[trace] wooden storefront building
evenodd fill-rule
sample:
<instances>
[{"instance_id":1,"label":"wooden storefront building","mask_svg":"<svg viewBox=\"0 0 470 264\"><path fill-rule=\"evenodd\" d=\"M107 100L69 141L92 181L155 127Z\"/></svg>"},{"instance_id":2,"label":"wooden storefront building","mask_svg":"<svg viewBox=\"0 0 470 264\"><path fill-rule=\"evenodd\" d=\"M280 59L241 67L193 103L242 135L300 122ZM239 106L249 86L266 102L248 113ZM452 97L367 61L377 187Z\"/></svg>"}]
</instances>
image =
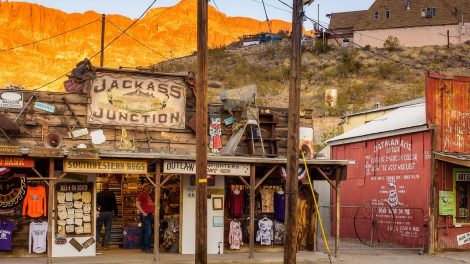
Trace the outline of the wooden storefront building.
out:
<instances>
[{"instance_id":1,"label":"wooden storefront building","mask_svg":"<svg viewBox=\"0 0 470 264\"><path fill-rule=\"evenodd\" d=\"M155 259L158 261L159 249L177 253L190 254L194 252L194 214L195 134L192 128L195 123L195 108L194 81L190 75L98 68L84 84L68 83L76 92L59 93L19 90L0 90L1 166L6 169L0 180L20 180L14 189L24 193L13 199L1 195L0 218L15 223L12 241L13 251L0 252L0 256L24 256L27 250L28 224L42 220L48 224L47 248L47 257L94 256L96 252L96 194L106 183L116 195L120 211L112 226L111 243L124 248L139 247L139 218L135 208L135 198L145 182L155 186L154 234ZM237 109L228 109L227 103L209 106L212 148L208 148L209 173L208 197L208 254L216 254L228 249L229 223L236 220L243 226L245 246L240 249L253 257L254 252L264 250L255 243L257 222L265 218L273 218L273 212L263 211L258 197L261 190L283 193L285 181L282 168L286 166L287 124L287 109L256 107L258 128L248 124L248 133L241 133L239 140L230 139L250 121ZM310 158L306 161L313 179L329 181L339 193L341 180L345 180L347 160L317 160ZM47 209L38 217L31 217L20 212L27 190L43 186L46 192ZM298 232L304 233L300 249L313 249L315 226L313 204L304 212L311 224ZM228 195L236 190L247 194L241 216L231 216ZM307 111L301 120L302 126L311 127L311 112ZM311 193L301 198L310 200Z\"/></svg>"}]
</instances>

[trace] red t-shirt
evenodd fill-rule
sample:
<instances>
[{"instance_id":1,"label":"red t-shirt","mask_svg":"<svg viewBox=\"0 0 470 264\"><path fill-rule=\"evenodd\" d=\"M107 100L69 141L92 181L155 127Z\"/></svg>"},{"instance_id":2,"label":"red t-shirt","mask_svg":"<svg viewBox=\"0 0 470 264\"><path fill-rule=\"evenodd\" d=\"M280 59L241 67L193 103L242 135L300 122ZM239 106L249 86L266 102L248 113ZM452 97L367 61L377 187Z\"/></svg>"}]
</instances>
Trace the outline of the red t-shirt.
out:
<instances>
[{"instance_id":1,"label":"red t-shirt","mask_svg":"<svg viewBox=\"0 0 470 264\"><path fill-rule=\"evenodd\" d=\"M145 213L149 214L154 212L155 209L154 204L150 196L147 194L143 192L141 192L137 197L137 201L139 201L142 209Z\"/></svg>"}]
</instances>

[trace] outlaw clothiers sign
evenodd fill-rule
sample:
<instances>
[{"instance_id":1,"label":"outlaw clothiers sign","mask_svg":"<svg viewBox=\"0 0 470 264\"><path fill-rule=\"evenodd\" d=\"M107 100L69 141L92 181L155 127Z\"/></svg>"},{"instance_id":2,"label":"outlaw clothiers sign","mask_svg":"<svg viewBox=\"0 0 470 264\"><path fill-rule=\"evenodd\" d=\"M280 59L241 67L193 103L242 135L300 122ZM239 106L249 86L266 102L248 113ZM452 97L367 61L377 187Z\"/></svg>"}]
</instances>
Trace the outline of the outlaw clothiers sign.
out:
<instances>
[{"instance_id":1,"label":"outlaw clothiers sign","mask_svg":"<svg viewBox=\"0 0 470 264\"><path fill-rule=\"evenodd\" d=\"M91 101L88 111L88 122L94 124L105 124L125 126L140 126L160 128L171 128L184 129L185 125L185 111L186 91L184 82L182 78L165 76L144 76L126 73L109 73L97 72L92 82L92 85L89 93Z\"/></svg>"},{"instance_id":2,"label":"outlaw clothiers sign","mask_svg":"<svg viewBox=\"0 0 470 264\"><path fill-rule=\"evenodd\" d=\"M219 162L218 163L212 162L208 162L207 174L212 175L238 176L250 176L250 164L233 163ZM196 165L194 161L178 161L166 160L165 159L163 173L180 174L196 174Z\"/></svg>"}]
</instances>

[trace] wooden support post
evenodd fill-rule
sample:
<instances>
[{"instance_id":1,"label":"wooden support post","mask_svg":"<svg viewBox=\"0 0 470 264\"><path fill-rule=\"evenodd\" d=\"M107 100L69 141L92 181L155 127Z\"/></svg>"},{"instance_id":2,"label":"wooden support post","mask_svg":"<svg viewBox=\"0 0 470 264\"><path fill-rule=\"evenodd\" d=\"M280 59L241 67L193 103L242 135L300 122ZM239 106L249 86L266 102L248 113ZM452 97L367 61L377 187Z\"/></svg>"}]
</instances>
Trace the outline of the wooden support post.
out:
<instances>
[{"instance_id":1,"label":"wooden support post","mask_svg":"<svg viewBox=\"0 0 470 264\"><path fill-rule=\"evenodd\" d=\"M197 0L197 58L196 97L196 116L197 120L196 127L196 217L195 226L196 230L195 241L195 264L207 264L207 168L208 164L207 159L207 151L208 141L207 137L208 129L208 115L207 92L208 66L208 51L207 47L208 25L208 0Z\"/></svg>"},{"instance_id":2,"label":"wooden support post","mask_svg":"<svg viewBox=\"0 0 470 264\"><path fill-rule=\"evenodd\" d=\"M336 190L336 186L333 183L320 168L316 167L315 168L318 172L322 178L328 182L332 188ZM313 179L312 182L313 184Z\"/></svg>"},{"instance_id":3,"label":"wooden support post","mask_svg":"<svg viewBox=\"0 0 470 264\"><path fill-rule=\"evenodd\" d=\"M243 182L246 187L251 188L250 184L248 184L248 182L243 178L245 177L239 176L237 177Z\"/></svg>"},{"instance_id":4,"label":"wooden support post","mask_svg":"<svg viewBox=\"0 0 470 264\"><path fill-rule=\"evenodd\" d=\"M273 167L266 173L265 174L260 180L256 183L255 188L256 189L269 177L276 168L278 168L278 166L275 166Z\"/></svg>"},{"instance_id":5,"label":"wooden support post","mask_svg":"<svg viewBox=\"0 0 470 264\"><path fill-rule=\"evenodd\" d=\"M47 210L48 210L47 214L48 220L47 244L47 263L52 263L52 242L53 238L52 233L52 222L54 218L54 213L53 209L54 201L54 195L53 197L54 188L56 181L51 179L49 180L48 193L48 197L47 201L48 205ZM53 159L49 159L49 178L54 178L54 168L55 163Z\"/></svg>"},{"instance_id":6,"label":"wooden support post","mask_svg":"<svg viewBox=\"0 0 470 264\"><path fill-rule=\"evenodd\" d=\"M37 176L43 180L46 185L49 185L49 183L46 178L44 178L33 166L32 170Z\"/></svg>"},{"instance_id":7,"label":"wooden support post","mask_svg":"<svg viewBox=\"0 0 470 264\"><path fill-rule=\"evenodd\" d=\"M249 258L252 259L254 258L254 242L255 234L254 236L255 228L254 226L255 222L254 220L255 216L255 190L256 192L255 184L256 170L256 166L254 165L250 165L250 182L249 213L250 217L249 236Z\"/></svg>"},{"instance_id":8,"label":"wooden support post","mask_svg":"<svg viewBox=\"0 0 470 264\"><path fill-rule=\"evenodd\" d=\"M436 185L436 164L437 166L434 150L437 150L438 135L438 131L436 126L431 127L432 131L432 136L431 165L431 177L430 195L429 208L430 206L429 229L429 238L428 253L431 255L435 253L436 231L436 212L438 204L436 201L437 200L437 195L435 187ZM447 226L447 215L446 217L446 228Z\"/></svg>"},{"instance_id":9,"label":"wooden support post","mask_svg":"<svg viewBox=\"0 0 470 264\"><path fill-rule=\"evenodd\" d=\"M160 199L161 189L161 172L160 161L158 160L156 161L155 178L155 202L154 223L154 260L156 263L160 263L160 257L159 250L160 246L159 242L160 218L160 209L161 203Z\"/></svg>"},{"instance_id":10,"label":"wooden support post","mask_svg":"<svg viewBox=\"0 0 470 264\"><path fill-rule=\"evenodd\" d=\"M335 257L337 258L339 255L339 249L340 229L340 202L340 193L341 173L341 169L337 167L336 172L336 207L335 205L336 211L336 225L335 244Z\"/></svg>"},{"instance_id":11,"label":"wooden support post","mask_svg":"<svg viewBox=\"0 0 470 264\"><path fill-rule=\"evenodd\" d=\"M288 127L287 164L286 201L286 216L284 252L284 264L296 264L297 240L297 222L296 207L298 192L298 182L297 177L299 165L299 143L300 101L300 87L301 57L301 43L302 31L303 9L303 4L302 0L293 0L292 30L290 63L291 67L290 79L289 96Z\"/></svg>"},{"instance_id":12,"label":"wooden support post","mask_svg":"<svg viewBox=\"0 0 470 264\"><path fill-rule=\"evenodd\" d=\"M100 67L103 67L104 65L104 48L105 26L105 14L102 14L102 21L101 38L101 44L100 61Z\"/></svg>"},{"instance_id":13,"label":"wooden support post","mask_svg":"<svg viewBox=\"0 0 470 264\"><path fill-rule=\"evenodd\" d=\"M160 185L163 186L170 180L171 180L174 175L172 174L169 175L165 178L164 179L161 183Z\"/></svg>"}]
</instances>

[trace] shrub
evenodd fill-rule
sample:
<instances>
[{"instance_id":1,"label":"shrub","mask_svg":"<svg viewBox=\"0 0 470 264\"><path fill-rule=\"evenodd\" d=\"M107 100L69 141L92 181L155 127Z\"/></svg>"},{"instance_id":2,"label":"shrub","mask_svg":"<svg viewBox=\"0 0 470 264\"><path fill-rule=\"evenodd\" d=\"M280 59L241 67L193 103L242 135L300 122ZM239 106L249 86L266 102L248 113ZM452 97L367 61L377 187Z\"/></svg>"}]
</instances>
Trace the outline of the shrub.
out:
<instances>
[{"instance_id":1,"label":"shrub","mask_svg":"<svg viewBox=\"0 0 470 264\"><path fill-rule=\"evenodd\" d=\"M382 64L381 62L377 68L377 73L378 77L385 79L387 79L396 74L399 70L397 63L393 62L383 62Z\"/></svg>"},{"instance_id":2,"label":"shrub","mask_svg":"<svg viewBox=\"0 0 470 264\"><path fill-rule=\"evenodd\" d=\"M383 45L385 46L383 47L389 51L392 51L399 50L400 44L399 40L398 38L391 35L385 40L385 41Z\"/></svg>"},{"instance_id":3,"label":"shrub","mask_svg":"<svg viewBox=\"0 0 470 264\"><path fill-rule=\"evenodd\" d=\"M359 59L358 58L358 54L356 49L354 48L346 48L341 51L341 55L339 64L337 66L337 71L339 74L346 75L350 73L358 73L362 65Z\"/></svg>"},{"instance_id":4,"label":"shrub","mask_svg":"<svg viewBox=\"0 0 470 264\"><path fill-rule=\"evenodd\" d=\"M324 39L317 39L315 42L313 49L313 52L317 54L327 53L333 49L333 46L328 43L328 40Z\"/></svg>"}]
</instances>

